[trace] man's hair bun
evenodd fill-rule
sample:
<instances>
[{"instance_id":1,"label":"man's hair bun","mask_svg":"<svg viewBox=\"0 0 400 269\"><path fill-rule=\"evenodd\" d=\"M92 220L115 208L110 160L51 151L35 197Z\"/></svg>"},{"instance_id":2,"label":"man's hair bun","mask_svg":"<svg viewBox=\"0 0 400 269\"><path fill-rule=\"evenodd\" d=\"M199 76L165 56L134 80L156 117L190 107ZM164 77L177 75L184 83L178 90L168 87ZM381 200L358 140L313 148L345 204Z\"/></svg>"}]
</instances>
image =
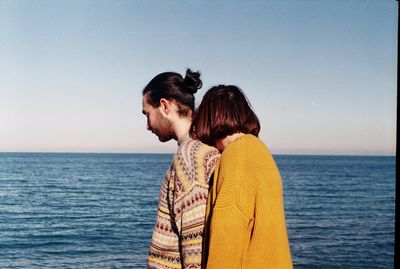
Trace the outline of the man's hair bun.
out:
<instances>
[{"instance_id":1,"label":"man's hair bun","mask_svg":"<svg viewBox=\"0 0 400 269\"><path fill-rule=\"evenodd\" d=\"M195 94L202 86L202 82L200 78L200 72L193 72L189 69L186 70L186 75L183 80L182 89L182 90L187 92L191 94Z\"/></svg>"}]
</instances>

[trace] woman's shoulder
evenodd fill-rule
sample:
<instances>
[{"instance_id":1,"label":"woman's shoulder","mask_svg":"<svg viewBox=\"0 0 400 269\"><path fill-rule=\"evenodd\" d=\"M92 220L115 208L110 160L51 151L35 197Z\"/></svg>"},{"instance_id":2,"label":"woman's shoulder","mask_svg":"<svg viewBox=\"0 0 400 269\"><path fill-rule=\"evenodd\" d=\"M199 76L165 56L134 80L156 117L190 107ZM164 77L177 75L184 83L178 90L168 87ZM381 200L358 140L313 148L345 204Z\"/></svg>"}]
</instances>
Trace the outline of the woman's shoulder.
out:
<instances>
[{"instance_id":1,"label":"woman's shoulder","mask_svg":"<svg viewBox=\"0 0 400 269\"><path fill-rule=\"evenodd\" d=\"M241 152L241 155L246 154L246 152L250 151L263 152L268 151L267 146L257 137L251 134L245 134L239 138L230 145L224 150L223 155L226 154L224 155L236 154L237 152Z\"/></svg>"},{"instance_id":2,"label":"woman's shoulder","mask_svg":"<svg viewBox=\"0 0 400 269\"><path fill-rule=\"evenodd\" d=\"M268 148L264 142L259 138L251 134L246 134L238 139L224 150L221 157L221 161L226 161L234 159L238 162L245 164L250 162L251 164L256 165L259 163L272 162L273 158Z\"/></svg>"}]
</instances>

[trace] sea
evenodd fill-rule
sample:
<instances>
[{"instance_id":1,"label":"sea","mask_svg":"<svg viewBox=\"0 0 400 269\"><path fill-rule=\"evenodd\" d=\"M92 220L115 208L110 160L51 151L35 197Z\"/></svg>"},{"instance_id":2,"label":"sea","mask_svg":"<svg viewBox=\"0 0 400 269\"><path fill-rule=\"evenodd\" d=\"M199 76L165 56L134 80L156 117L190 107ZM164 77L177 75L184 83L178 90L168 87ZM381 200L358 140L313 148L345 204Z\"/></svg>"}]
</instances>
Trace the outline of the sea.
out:
<instances>
[{"instance_id":1,"label":"sea","mask_svg":"<svg viewBox=\"0 0 400 269\"><path fill-rule=\"evenodd\" d=\"M161 181L171 162L172 154L101 154L79 153L0 153L0 268L146 268L146 258L155 218ZM396 158L380 156L315 156L273 155L282 176L287 227L294 268L326 269L363 268L393 268L394 257L395 197L395 176Z\"/></svg>"}]
</instances>

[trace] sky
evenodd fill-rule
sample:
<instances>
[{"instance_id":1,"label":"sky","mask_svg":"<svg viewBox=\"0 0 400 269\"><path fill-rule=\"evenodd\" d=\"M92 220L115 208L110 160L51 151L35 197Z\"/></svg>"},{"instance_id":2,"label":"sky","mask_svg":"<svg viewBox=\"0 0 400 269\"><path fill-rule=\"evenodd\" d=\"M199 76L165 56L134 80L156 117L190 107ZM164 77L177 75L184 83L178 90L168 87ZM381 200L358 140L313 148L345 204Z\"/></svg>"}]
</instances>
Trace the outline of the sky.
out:
<instances>
[{"instance_id":1,"label":"sky","mask_svg":"<svg viewBox=\"0 0 400 269\"><path fill-rule=\"evenodd\" d=\"M155 0L119 1L34 1L0 0L0 152L85 152L172 153L177 149L176 140L161 144L156 136L146 130L146 119L142 113L142 89L158 73L169 71L184 74L187 67L200 72L204 87L196 94L196 106L208 88L218 84L231 84L239 86L246 94L261 122L260 137L274 154L395 155L396 150L397 63L398 2L393 0L327 1L314 0L272 1L170 1Z\"/></svg>"}]
</instances>

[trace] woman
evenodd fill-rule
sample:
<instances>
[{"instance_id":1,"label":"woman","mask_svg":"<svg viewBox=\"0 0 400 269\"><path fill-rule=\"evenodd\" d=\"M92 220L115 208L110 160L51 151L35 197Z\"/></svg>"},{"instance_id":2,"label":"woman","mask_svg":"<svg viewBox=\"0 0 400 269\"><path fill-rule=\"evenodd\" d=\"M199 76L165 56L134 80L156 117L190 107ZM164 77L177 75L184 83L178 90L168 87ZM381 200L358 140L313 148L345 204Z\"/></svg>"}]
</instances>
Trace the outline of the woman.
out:
<instances>
[{"instance_id":1,"label":"woman","mask_svg":"<svg viewBox=\"0 0 400 269\"><path fill-rule=\"evenodd\" d=\"M206 215L207 220L206 233L203 248L203 263L207 269L236 268L247 268L251 269L264 268L292 268L292 264L285 222L282 187L280 175L276 165L267 148L258 137L260 126L258 119L245 96L237 86L230 86L220 85L210 89L205 95L193 120L191 131L191 135L209 145L217 147L222 153L219 165L214 174L214 178L208 199Z\"/></svg>"}]
</instances>

